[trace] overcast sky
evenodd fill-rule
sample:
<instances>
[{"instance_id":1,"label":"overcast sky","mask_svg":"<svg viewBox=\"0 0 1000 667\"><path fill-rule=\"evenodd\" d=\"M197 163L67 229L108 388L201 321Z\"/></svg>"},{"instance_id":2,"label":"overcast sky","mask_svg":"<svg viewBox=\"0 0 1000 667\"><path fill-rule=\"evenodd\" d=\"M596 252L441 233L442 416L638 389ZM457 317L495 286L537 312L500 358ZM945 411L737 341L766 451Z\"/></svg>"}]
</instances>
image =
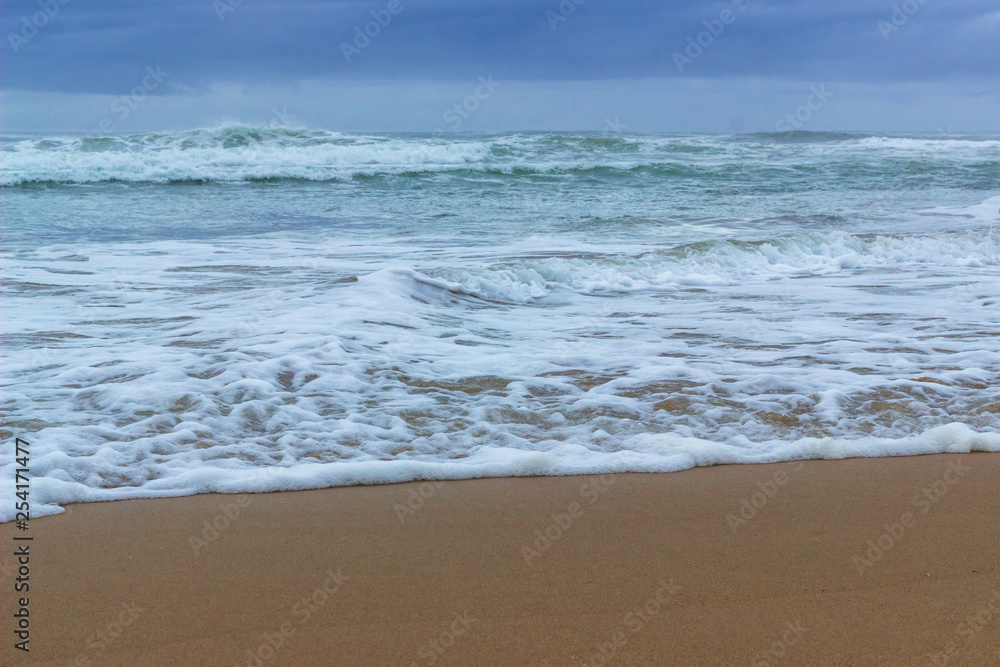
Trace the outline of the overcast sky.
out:
<instances>
[{"instance_id":1,"label":"overcast sky","mask_svg":"<svg viewBox=\"0 0 1000 667\"><path fill-rule=\"evenodd\" d=\"M1000 131L1000 7L996 0L848 0L727 0L720 2L617 0L332 0L269 2L260 0L6 0L0 10L4 38L0 87L4 131L94 131L102 125L114 132L216 125L222 122L282 123L340 130L394 131L547 129L600 130L612 125L627 131L774 131L783 120L806 130ZM467 105L456 129L453 105Z\"/></svg>"}]
</instances>

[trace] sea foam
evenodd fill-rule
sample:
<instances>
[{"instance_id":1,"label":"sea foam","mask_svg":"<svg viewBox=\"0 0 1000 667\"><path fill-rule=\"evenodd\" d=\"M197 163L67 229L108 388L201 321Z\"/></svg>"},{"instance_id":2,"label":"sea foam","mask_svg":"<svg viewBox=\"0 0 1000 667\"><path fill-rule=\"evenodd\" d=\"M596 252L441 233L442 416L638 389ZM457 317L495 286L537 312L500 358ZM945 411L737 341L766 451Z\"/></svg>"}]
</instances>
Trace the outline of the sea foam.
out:
<instances>
[{"instance_id":1,"label":"sea foam","mask_svg":"<svg viewBox=\"0 0 1000 667\"><path fill-rule=\"evenodd\" d=\"M476 135L449 138L345 135L319 131L230 126L208 130L118 137L4 137L0 143L6 181L4 271L3 437L30 441L34 516L76 501L496 476L678 470L698 465L946 452L997 451L1000 426L1000 200L992 186L997 148L986 140L906 138L947 148L917 155L918 146L853 135L779 137ZM0 489L0 519L12 519L11 483ZM933 178L901 193L915 164ZM176 178L206 180L202 185L158 185ZM11 480L15 462L3 459L4 475Z\"/></svg>"},{"instance_id":2,"label":"sea foam","mask_svg":"<svg viewBox=\"0 0 1000 667\"><path fill-rule=\"evenodd\" d=\"M157 183L215 182L230 183L278 180L339 181L382 175L413 175L473 171L508 175L645 170L664 176L692 177L712 174L715 169L746 157L747 144L699 136L566 136L551 134L424 136L347 135L330 131L235 125L178 132L104 136L6 137L0 142L0 187L30 184ZM844 158L860 158L875 151L934 151L995 159L1000 141L986 138L977 139L946 137L920 139L819 133L825 140L801 148L820 155L834 151Z\"/></svg>"}]
</instances>

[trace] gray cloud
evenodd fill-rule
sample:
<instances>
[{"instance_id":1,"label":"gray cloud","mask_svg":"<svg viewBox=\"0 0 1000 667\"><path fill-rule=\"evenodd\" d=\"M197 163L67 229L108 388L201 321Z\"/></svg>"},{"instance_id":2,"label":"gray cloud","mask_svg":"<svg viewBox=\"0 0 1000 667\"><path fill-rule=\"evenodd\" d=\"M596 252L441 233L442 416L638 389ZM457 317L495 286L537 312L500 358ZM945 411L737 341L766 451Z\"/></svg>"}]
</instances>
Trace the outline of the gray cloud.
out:
<instances>
[{"instance_id":1,"label":"gray cloud","mask_svg":"<svg viewBox=\"0 0 1000 667\"><path fill-rule=\"evenodd\" d=\"M86 2L82 0L24 0L4 4L0 21L7 42L5 89L107 93L117 92L136 70L153 63L169 64L178 79L193 87L220 82L247 83L323 77L338 79L463 79L488 70L507 80L570 80L680 76L672 58L727 8L737 16L688 71L702 77L754 76L786 79L876 81L920 81L954 77L995 78L1000 74L1000 17L995 0L907 0L918 10L886 40L879 30L878 20L892 21L893 2L865 0L839 5L825 0L682 2L585 0L577 7L572 0L561 0L574 11L552 31L546 12L561 12L557 0L398 0L401 11L393 16L385 10L389 0L352 0L273 2L238 0L178 0L174 2ZM392 20L349 64L340 45L351 42L358 28L373 20L372 12ZM8 37L24 31L24 19L40 12L40 5L58 7L58 12L15 54Z\"/></svg>"},{"instance_id":2,"label":"gray cloud","mask_svg":"<svg viewBox=\"0 0 1000 667\"><path fill-rule=\"evenodd\" d=\"M901 84L946 83L954 95L996 96L1000 72L1000 15L995 0L860 0L840 4L822 0L721 0L716 2L631 0L332 0L273 2L261 0L200 0L150 1L20 0L2 5L0 27L5 41L3 89L8 103L36 105L41 95L121 95L140 83L145 67L159 65L171 74L168 82L149 92L149 96L201 95L208 110L219 105L219 89L278 90L304 82L326 82L329 89L396 82L458 85L488 73L503 81L536 82L632 81L633 87L647 86L649 81L716 81L716 91L732 90L733 81L766 81L771 86L820 81L880 85L888 96ZM354 37L376 18L384 21L374 38ZM8 118L21 118L24 108L9 110ZM677 52L690 61L678 68ZM347 60L343 44L352 45Z\"/></svg>"}]
</instances>

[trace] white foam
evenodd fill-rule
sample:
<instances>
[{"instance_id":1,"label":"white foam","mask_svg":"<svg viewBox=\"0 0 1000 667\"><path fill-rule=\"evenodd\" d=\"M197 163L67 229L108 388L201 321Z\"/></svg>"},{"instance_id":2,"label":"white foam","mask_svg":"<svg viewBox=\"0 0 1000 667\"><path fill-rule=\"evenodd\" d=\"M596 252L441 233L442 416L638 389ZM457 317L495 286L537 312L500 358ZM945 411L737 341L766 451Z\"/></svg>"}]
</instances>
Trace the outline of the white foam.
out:
<instances>
[{"instance_id":1,"label":"white foam","mask_svg":"<svg viewBox=\"0 0 1000 667\"><path fill-rule=\"evenodd\" d=\"M867 148L890 149L908 151L918 151L922 152L931 151L947 152L954 151L973 151L995 156L997 151L1000 147L1000 141L991 138L971 139L954 136L920 138L910 137L889 137L875 136L856 140L858 145Z\"/></svg>"},{"instance_id":2,"label":"white foam","mask_svg":"<svg viewBox=\"0 0 1000 667\"><path fill-rule=\"evenodd\" d=\"M315 180L349 179L356 175L438 170L482 162L490 147L482 142L446 142L358 137L347 139L336 133L320 132L278 132L236 127L228 131L196 132L108 139L100 149L86 146L97 140L86 138L65 138L54 147L51 140L23 140L2 154L1 185L37 182L89 183L110 181L164 183L175 181L207 181L236 182L258 179L292 179Z\"/></svg>"},{"instance_id":3,"label":"white foam","mask_svg":"<svg viewBox=\"0 0 1000 667\"><path fill-rule=\"evenodd\" d=\"M462 170L506 174L529 173L563 173L574 170L655 168L683 174L697 168L705 173L737 163L765 163L779 157L808 162L835 154L844 160L867 160L919 152L940 158L952 155L995 160L1000 142L995 139L870 137L784 146L779 156L772 144L748 144L707 136L616 136L507 135L439 138L434 137L349 135L321 130L315 130L227 125L215 128L163 133L99 137L4 138L0 149L0 186L36 183L91 183L112 182L161 183L194 181L231 183L270 179L296 179L310 181L347 180L361 176L435 173Z\"/></svg>"},{"instance_id":4,"label":"white foam","mask_svg":"<svg viewBox=\"0 0 1000 667\"><path fill-rule=\"evenodd\" d=\"M31 481L32 515L38 517L63 512L61 505L77 502L105 501L136 498L173 497L203 493L246 493L300 490L370 484L384 484L423 480L455 480L494 477L569 475L630 472L674 472L698 466L747 463L764 463L805 459L831 459L949 453L1000 452L1000 433L977 433L959 422L935 427L919 435L900 438L805 438L790 442L774 441L742 446L668 434L638 436L624 440L621 451L596 451L582 446L557 442L539 443L539 449L529 450L485 446L459 461L349 461L332 464L297 463L288 466L246 467L203 466L196 463L173 466L168 476L134 487L99 488L75 482L58 469ZM14 495L6 490L0 495L0 522L13 520Z\"/></svg>"},{"instance_id":5,"label":"white foam","mask_svg":"<svg viewBox=\"0 0 1000 667\"><path fill-rule=\"evenodd\" d=\"M629 257L605 260L554 258L523 261L512 265L473 269L459 268L440 269L429 276L406 269L386 269L363 278L367 281L378 281L385 286L394 285L397 292L428 299L433 289L490 300L520 303L539 301L568 289L579 294L624 293L671 290L695 286L718 287L791 278L829 275L851 270L892 267L897 269L925 265L944 267L988 267L1000 265L1000 229L983 228L946 234L863 236L839 232L785 237L764 242L707 242Z\"/></svg>"},{"instance_id":6,"label":"white foam","mask_svg":"<svg viewBox=\"0 0 1000 667\"><path fill-rule=\"evenodd\" d=\"M308 235L126 243L76 241L46 247L30 240L0 251L4 266L3 429L31 441L36 513L79 500L180 495L208 491L257 491L436 478L681 469L695 465L997 449L1000 414L1000 233L995 227L1000 196L970 207L921 210L912 228L862 224L864 235L815 225L755 228L740 240L701 240L697 233L580 239L543 215L509 235L454 235L454 226L425 230L423 218L401 231L310 231ZM730 150L715 138L572 139L530 136L444 140L285 133L233 127L210 131L126 138L139 157L122 148L112 172L148 177L151 165L234 178L301 167L321 153L330 169L411 169L407 164L434 165L595 164L657 161L664 151ZM42 147L33 139L2 157L25 153L21 174L106 168L79 162L79 147ZM31 187L15 194L23 221L39 210ZM861 154L872 149L842 140L836 150ZM305 186L274 187L295 203ZM52 195L73 202L74 188L54 188ZM830 151L821 143L788 150ZM14 506L2 495L0 513Z\"/></svg>"},{"instance_id":7,"label":"white foam","mask_svg":"<svg viewBox=\"0 0 1000 667\"><path fill-rule=\"evenodd\" d=\"M996 267L1000 260L996 229L930 234L855 236L837 232L748 243L710 242L657 251L537 259L498 249L498 262L464 266L461 254L433 268L412 268L429 250L413 244L398 248L391 267L365 244L331 241L327 255L288 241L146 244L42 248L7 258L9 336L25 340L5 350L7 425L51 424L31 433L36 512L51 512L67 502L222 491L258 491L435 478L683 469L693 465L961 451L997 451L1000 362ZM18 285L50 286L43 302L36 287L19 293ZM82 305L68 289L81 289L93 299Z\"/></svg>"}]
</instances>

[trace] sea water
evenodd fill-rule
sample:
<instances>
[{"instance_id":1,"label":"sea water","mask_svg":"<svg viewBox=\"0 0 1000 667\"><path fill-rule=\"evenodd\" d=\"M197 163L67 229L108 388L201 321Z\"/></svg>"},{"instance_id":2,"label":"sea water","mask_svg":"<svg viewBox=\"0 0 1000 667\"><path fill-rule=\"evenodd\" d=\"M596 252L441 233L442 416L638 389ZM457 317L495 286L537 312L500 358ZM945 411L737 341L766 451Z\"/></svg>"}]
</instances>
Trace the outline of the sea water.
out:
<instances>
[{"instance_id":1,"label":"sea water","mask_svg":"<svg viewBox=\"0 0 1000 667\"><path fill-rule=\"evenodd\" d=\"M698 465L1000 449L1000 136L794 133L727 136L529 133L486 135L354 135L315 130L229 125L210 129L110 137L11 135L0 137L0 202L3 218L2 439L30 441L33 515L52 513L68 502L491 476L678 470ZM13 519L11 483L1 490L0 520ZM4 451L4 475L13 478L14 459Z\"/></svg>"}]
</instances>

